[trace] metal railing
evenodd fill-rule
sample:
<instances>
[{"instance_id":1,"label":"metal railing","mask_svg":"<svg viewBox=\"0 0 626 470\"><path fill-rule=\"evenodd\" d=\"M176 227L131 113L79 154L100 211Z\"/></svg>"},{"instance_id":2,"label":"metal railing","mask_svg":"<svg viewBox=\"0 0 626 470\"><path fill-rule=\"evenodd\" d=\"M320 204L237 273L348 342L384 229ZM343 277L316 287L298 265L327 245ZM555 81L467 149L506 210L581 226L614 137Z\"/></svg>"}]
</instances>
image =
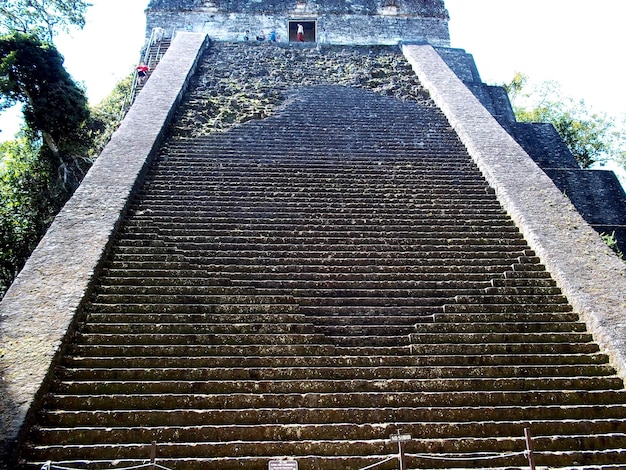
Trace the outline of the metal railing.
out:
<instances>
[{"instance_id":1,"label":"metal railing","mask_svg":"<svg viewBox=\"0 0 626 470\"><path fill-rule=\"evenodd\" d=\"M152 71L156 66L162 57L163 43L163 39L173 39L176 29L172 30L172 34L168 36L166 31L161 28L153 28L150 36L145 46L140 62L144 64ZM139 76L137 70L135 69L130 91L123 103L120 112L122 117L135 100L138 89L139 81ZM152 50L154 44L156 47L156 51Z\"/></svg>"}]
</instances>

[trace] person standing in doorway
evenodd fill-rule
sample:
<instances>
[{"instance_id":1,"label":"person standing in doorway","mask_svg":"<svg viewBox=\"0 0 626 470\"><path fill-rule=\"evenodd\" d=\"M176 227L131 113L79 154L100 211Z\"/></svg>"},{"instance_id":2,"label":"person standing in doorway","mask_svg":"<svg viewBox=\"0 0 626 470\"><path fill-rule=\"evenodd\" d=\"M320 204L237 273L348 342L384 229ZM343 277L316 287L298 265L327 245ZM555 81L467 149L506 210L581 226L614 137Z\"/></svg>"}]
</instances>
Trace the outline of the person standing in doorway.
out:
<instances>
[{"instance_id":1,"label":"person standing in doorway","mask_svg":"<svg viewBox=\"0 0 626 470\"><path fill-rule=\"evenodd\" d=\"M297 27L297 42L304 42L304 29L302 24L298 24Z\"/></svg>"}]
</instances>

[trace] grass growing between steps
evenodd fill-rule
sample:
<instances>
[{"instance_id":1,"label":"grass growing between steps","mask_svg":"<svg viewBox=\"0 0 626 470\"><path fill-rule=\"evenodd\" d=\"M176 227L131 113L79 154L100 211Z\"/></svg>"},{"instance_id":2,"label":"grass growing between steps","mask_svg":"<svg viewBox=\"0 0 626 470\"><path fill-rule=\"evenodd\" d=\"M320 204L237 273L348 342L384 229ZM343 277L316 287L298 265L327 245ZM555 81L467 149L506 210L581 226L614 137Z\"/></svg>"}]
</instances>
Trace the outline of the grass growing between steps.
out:
<instances>
[{"instance_id":1,"label":"grass growing between steps","mask_svg":"<svg viewBox=\"0 0 626 470\"><path fill-rule=\"evenodd\" d=\"M368 47L331 47L322 49L278 46L267 44L242 44L214 43L206 55L191 87L193 91L180 112L172 135L180 137L195 137L204 135L255 119L263 119L271 115L285 98L289 89L298 86L330 84L369 89L381 94L404 100L413 100L423 103L430 103L428 94L422 87L407 61L397 47L386 46Z\"/></svg>"}]
</instances>

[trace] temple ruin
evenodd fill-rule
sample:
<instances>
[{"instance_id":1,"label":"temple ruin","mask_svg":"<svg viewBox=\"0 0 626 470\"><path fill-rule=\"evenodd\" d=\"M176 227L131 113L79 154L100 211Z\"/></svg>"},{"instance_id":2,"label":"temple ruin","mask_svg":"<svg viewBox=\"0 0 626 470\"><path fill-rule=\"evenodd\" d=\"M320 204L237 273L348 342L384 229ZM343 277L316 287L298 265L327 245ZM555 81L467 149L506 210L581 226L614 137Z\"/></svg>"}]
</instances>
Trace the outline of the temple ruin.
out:
<instances>
[{"instance_id":1,"label":"temple ruin","mask_svg":"<svg viewBox=\"0 0 626 470\"><path fill-rule=\"evenodd\" d=\"M0 303L2 448L0 469L113 469L117 468L318 470L337 469L528 468L532 460L540 467L577 469L626 468L626 327L626 265L601 241L600 232L625 233L624 194L611 172L581 171L550 125L516 123L504 90L483 84L470 53L449 47L448 16L443 0L341 1L256 1L151 0L147 10L146 55L153 54L153 70L123 122ZM303 25L305 41L297 41L297 24Z\"/></svg>"}]
</instances>

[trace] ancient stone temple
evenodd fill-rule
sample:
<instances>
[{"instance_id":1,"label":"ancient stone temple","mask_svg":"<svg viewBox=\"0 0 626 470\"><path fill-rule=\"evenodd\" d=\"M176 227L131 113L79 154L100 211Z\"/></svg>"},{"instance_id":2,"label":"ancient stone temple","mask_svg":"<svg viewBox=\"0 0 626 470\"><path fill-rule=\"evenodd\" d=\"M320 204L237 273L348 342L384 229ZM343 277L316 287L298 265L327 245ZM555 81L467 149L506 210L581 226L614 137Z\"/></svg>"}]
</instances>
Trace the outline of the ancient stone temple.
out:
<instances>
[{"instance_id":1,"label":"ancient stone temple","mask_svg":"<svg viewBox=\"0 0 626 470\"><path fill-rule=\"evenodd\" d=\"M121 125L77 191L59 215L0 304L1 469L119 469L123 468L317 470L472 468L511 468L626 469L626 327L626 266L601 240L600 232L623 230L623 193L611 174L579 171L551 126L516 123L504 91L483 84L470 54L448 46L447 15L442 1L346 2L152 0L147 11L151 73ZM304 41L297 41L298 25L303 25Z\"/></svg>"}]
</instances>

